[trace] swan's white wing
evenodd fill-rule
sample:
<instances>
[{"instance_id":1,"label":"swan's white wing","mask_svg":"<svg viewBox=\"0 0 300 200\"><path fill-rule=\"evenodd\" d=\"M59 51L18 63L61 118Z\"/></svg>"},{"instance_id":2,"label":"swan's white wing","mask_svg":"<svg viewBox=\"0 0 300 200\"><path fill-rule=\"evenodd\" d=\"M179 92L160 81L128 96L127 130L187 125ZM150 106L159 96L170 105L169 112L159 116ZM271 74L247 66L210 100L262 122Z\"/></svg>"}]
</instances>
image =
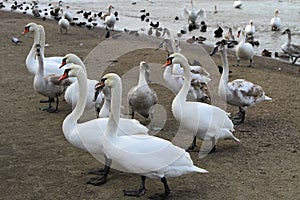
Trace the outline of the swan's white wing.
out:
<instances>
[{"instance_id":1,"label":"swan's white wing","mask_svg":"<svg viewBox=\"0 0 300 200\"><path fill-rule=\"evenodd\" d=\"M206 10L203 8L202 8L197 12L197 16L198 15L201 17L206 18Z\"/></svg>"},{"instance_id":2,"label":"swan's white wing","mask_svg":"<svg viewBox=\"0 0 300 200\"><path fill-rule=\"evenodd\" d=\"M188 18L191 12L192 11L190 11L186 8L184 7L182 11L181 12L181 17L184 18Z\"/></svg>"}]
</instances>

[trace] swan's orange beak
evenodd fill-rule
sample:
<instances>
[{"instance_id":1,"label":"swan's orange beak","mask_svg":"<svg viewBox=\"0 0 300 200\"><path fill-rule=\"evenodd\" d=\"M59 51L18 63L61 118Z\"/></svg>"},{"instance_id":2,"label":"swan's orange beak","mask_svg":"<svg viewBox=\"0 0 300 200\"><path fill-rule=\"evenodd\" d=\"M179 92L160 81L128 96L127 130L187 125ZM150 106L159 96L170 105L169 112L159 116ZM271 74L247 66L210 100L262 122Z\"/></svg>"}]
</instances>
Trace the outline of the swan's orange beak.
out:
<instances>
[{"instance_id":1,"label":"swan's orange beak","mask_svg":"<svg viewBox=\"0 0 300 200\"><path fill-rule=\"evenodd\" d=\"M22 35L23 35L29 32L29 27L25 27L23 33L22 31Z\"/></svg>"},{"instance_id":2,"label":"swan's orange beak","mask_svg":"<svg viewBox=\"0 0 300 200\"><path fill-rule=\"evenodd\" d=\"M63 75L57 79L60 81L65 79L68 78L68 72L65 71Z\"/></svg>"},{"instance_id":3,"label":"swan's orange beak","mask_svg":"<svg viewBox=\"0 0 300 200\"><path fill-rule=\"evenodd\" d=\"M163 66L164 67L166 67L172 64L172 62L171 58L168 58L166 62Z\"/></svg>"},{"instance_id":4,"label":"swan's orange beak","mask_svg":"<svg viewBox=\"0 0 300 200\"><path fill-rule=\"evenodd\" d=\"M97 83L95 86L95 90L98 90L104 87L105 86L105 82L101 80L101 82Z\"/></svg>"},{"instance_id":5,"label":"swan's orange beak","mask_svg":"<svg viewBox=\"0 0 300 200\"><path fill-rule=\"evenodd\" d=\"M61 68L67 64L65 60L64 59L59 67L60 68Z\"/></svg>"}]
</instances>

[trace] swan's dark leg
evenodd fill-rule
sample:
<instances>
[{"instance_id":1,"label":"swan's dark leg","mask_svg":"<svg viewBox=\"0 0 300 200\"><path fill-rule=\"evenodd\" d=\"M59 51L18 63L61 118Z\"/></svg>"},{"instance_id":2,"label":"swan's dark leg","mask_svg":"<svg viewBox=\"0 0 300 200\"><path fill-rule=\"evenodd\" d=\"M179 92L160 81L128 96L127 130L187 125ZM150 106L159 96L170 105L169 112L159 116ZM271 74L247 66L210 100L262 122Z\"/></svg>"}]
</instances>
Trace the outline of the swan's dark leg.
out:
<instances>
[{"instance_id":1,"label":"swan's dark leg","mask_svg":"<svg viewBox=\"0 0 300 200\"><path fill-rule=\"evenodd\" d=\"M197 138L197 136L195 135L191 144L186 150L188 152L193 152L198 151L197 148L196 142Z\"/></svg>"},{"instance_id":2,"label":"swan's dark leg","mask_svg":"<svg viewBox=\"0 0 300 200\"><path fill-rule=\"evenodd\" d=\"M59 98L57 96L56 99L56 107L54 110L51 104L51 102L49 102L49 105L48 112L53 113L59 112L58 107L59 102Z\"/></svg>"},{"instance_id":3,"label":"swan's dark leg","mask_svg":"<svg viewBox=\"0 0 300 200\"><path fill-rule=\"evenodd\" d=\"M235 117L234 115L233 123L236 125L240 125L238 124L244 123L245 115L245 111L246 113L245 109L244 109L241 107L239 107L239 112Z\"/></svg>"},{"instance_id":4,"label":"swan's dark leg","mask_svg":"<svg viewBox=\"0 0 300 200\"><path fill-rule=\"evenodd\" d=\"M294 64L296 62L299 57L295 57L294 61L291 63Z\"/></svg>"},{"instance_id":5,"label":"swan's dark leg","mask_svg":"<svg viewBox=\"0 0 300 200\"><path fill-rule=\"evenodd\" d=\"M107 177L109 173L112 160L107 158L105 155L105 166L103 170L97 170L100 175L100 171L102 171L103 172L101 177L93 178L90 179L87 183L87 184L91 184L96 186L104 184L107 180ZM96 172L96 170L93 171ZM96 174L95 172L94 174Z\"/></svg>"},{"instance_id":6,"label":"swan's dark leg","mask_svg":"<svg viewBox=\"0 0 300 200\"><path fill-rule=\"evenodd\" d=\"M214 136L212 139L212 147L209 153L212 153L216 151L216 141Z\"/></svg>"},{"instance_id":7,"label":"swan's dark leg","mask_svg":"<svg viewBox=\"0 0 300 200\"><path fill-rule=\"evenodd\" d=\"M146 178L145 176L141 176L141 185L139 189L137 190L123 190L124 196L132 196L139 197L144 195L146 190L145 186L145 182Z\"/></svg>"},{"instance_id":8,"label":"swan's dark leg","mask_svg":"<svg viewBox=\"0 0 300 200\"><path fill-rule=\"evenodd\" d=\"M40 108L40 110L46 111L50 111L48 110L52 109L51 101L52 103L52 101L50 97L48 97L48 101L44 101L44 103L48 103L48 107Z\"/></svg>"},{"instance_id":9,"label":"swan's dark leg","mask_svg":"<svg viewBox=\"0 0 300 200\"><path fill-rule=\"evenodd\" d=\"M248 67L252 67L252 63L253 59L250 59L250 65L248 65Z\"/></svg>"},{"instance_id":10,"label":"swan's dark leg","mask_svg":"<svg viewBox=\"0 0 300 200\"><path fill-rule=\"evenodd\" d=\"M54 98L52 97L50 98L47 99L49 100L40 100L40 103L49 103L49 101L54 102Z\"/></svg>"},{"instance_id":11,"label":"swan's dark leg","mask_svg":"<svg viewBox=\"0 0 300 200\"><path fill-rule=\"evenodd\" d=\"M157 200L160 199L164 199L169 195L171 191L167 183L167 181L165 177L164 177L162 178L161 179L162 184L163 182L165 192L161 194L156 194L153 196L149 197L149 199L153 199Z\"/></svg>"}]
</instances>

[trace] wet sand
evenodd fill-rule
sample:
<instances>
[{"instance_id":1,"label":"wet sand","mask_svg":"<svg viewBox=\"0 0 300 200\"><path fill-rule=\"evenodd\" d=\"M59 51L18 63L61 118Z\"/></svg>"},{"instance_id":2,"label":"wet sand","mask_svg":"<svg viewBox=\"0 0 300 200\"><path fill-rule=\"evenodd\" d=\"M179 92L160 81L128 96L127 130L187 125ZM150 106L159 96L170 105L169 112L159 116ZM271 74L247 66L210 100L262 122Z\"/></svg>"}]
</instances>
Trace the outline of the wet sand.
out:
<instances>
[{"instance_id":1,"label":"wet sand","mask_svg":"<svg viewBox=\"0 0 300 200\"><path fill-rule=\"evenodd\" d=\"M40 105L39 100L45 98L33 91L33 76L29 74L25 66L25 60L33 41L33 34L28 34L20 38L23 42L17 45L10 42L11 36L17 36L22 32L25 25L32 21L44 25L46 32L46 43L50 44L46 49L46 56L62 56L71 52L87 60L87 65L96 67L88 68L89 76L95 79L99 79L101 66L105 64L110 67L103 68L104 73L113 71L123 76L142 60L163 65L167 55L165 51L155 51L154 47L159 43L150 43L148 48L130 50L113 60L108 60L111 51L100 54L91 54L92 50L100 43L104 41L106 32L98 29L89 30L85 28L75 27L70 28L69 34L60 34L56 21L37 19L31 16L20 14L0 11L1 79L1 136L0 199L133 199L129 197L124 197L122 191L126 188L137 188L140 182L140 176L112 170L107 183L101 186L93 186L85 183L92 175L87 174L87 169L104 166L89 154L72 146L65 138L62 132L61 126L64 119L71 111L71 106L61 101L59 113L49 113L39 110ZM300 91L299 66L273 59L255 56L254 61L254 68L245 67L248 63L243 61L241 67L231 67L232 73L230 79L244 78L262 86L268 95L273 98L273 102L264 102L248 109L245 123L235 127L235 136L242 141L238 144L233 141L218 141L216 152L200 159L197 153L190 153L195 165L208 170L207 174L191 174L168 179L172 192L169 199L297 199L300 195L300 156L300 124L299 105ZM162 130L156 135L173 141L180 125L174 119L171 112L171 104L174 94L163 86L154 82L151 86L157 92L160 104L166 111L167 119ZM157 192L163 192L163 187L160 181L147 179L146 183L147 191L145 196L138 199L146 199ZM193 45L183 47L189 58L197 57L201 62L201 56L194 55L186 49L198 48ZM162 69L157 67L151 75L153 79L162 77ZM232 52L228 54L230 64L235 64L235 58ZM211 57L217 65L221 64L220 57L218 55ZM237 108L228 105L227 112L237 113ZM130 36L131 40L123 42L135 43L135 39L146 41L140 38ZM147 120L139 117L142 123L147 124ZM209 52L212 48L202 46ZM132 79L133 84L137 83L137 79ZM107 48L120 48L108 45ZM109 38L108 43L115 41ZM202 141L198 141L199 147ZM94 55L98 56L91 60Z\"/></svg>"}]
</instances>

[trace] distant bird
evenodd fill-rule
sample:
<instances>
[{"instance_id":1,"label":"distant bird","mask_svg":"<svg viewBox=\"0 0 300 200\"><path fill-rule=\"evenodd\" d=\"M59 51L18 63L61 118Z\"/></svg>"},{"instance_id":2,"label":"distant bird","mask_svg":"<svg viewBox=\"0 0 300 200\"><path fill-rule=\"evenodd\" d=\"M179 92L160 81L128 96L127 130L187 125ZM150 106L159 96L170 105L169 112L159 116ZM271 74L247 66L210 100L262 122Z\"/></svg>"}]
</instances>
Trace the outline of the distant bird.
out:
<instances>
[{"instance_id":1,"label":"distant bird","mask_svg":"<svg viewBox=\"0 0 300 200\"><path fill-rule=\"evenodd\" d=\"M234 1L233 6L235 8L240 9L241 8L243 4L242 1L238 0L239 1Z\"/></svg>"},{"instance_id":2,"label":"distant bird","mask_svg":"<svg viewBox=\"0 0 300 200\"><path fill-rule=\"evenodd\" d=\"M263 56L267 57L271 57L272 53L266 49L264 49L261 54Z\"/></svg>"},{"instance_id":3,"label":"distant bird","mask_svg":"<svg viewBox=\"0 0 300 200\"><path fill-rule=\"evenodd\" d=\"M240 59L247 60L251 61L250 62L250 66L249 64L248 67L252 67L252 64L254 52L253 46L250 43L246 42L245 43L246 37L244 31L242 31L243 37L239 43L236 47L235 52L237 59L237 65L235 66L239 66ZM238 33L238 37L240 36L240 32L241 32L239 29Z\"/></svg>"},{"instance_id":4,"label":"distant bird","mask_svg":"<svg viewBox=\"0 0 300 200\"><path fill-rule=\"evenodd\" d=\"M58 22L58 24L61 32L62 34L64 29L67 34L69 29L70 23L67 19L66 20L63 13L63 9L61 9L62 17Z\"/></svg>"},{"instance_id":5,"label":"distant bird","mask_svg":"<svg viewBox=\"0 0 300 200\"><path fill-rule=\"evenodd\" d=\"M245 32L247 36L253 36L255 32L255 27L253 23L253 22L252 18L250 21L250 25L249 23L245 28Z\"/></svg>"},{"instance_id":6,"label":"distant bird","mask_svg":"<svg viewBox=\"0 0 300 200\"><path fill-rule=\"evenodd\" d=\"M214 9L214 14L218 13L217 6L215 4Z\"/></svg>"},{"instance_id":7,"label":"distant bird","mask_svg":"<svg viewBox=\"0 0 300 200\"><path fill-rule=\"evenodd\" d=\"M223 36L223 29L220 27L218 27L218 29L214 31L214 37L219 38Z\"/></svg>"},{"instance_id":8,"label":"distant bird","mask_svg":"<svg viewBox=\"0 0 300 200\"><path fill-rule=\"evenodd\" d=\"M280 29L281 21L279 17L278 18L279 10L277 9L275 9L275 13L273 18L272 18L270 22L272 32L273 31L275 31Z\"/></svg>"},{"instance_id":9,"label":"distant bird","mask_svg":"<svg viewBox=\"0 0 300 200\"><path fill-rule=\"evenodd\" d=\"M16 37L12 37L11 39L13 43L18 44L23 42Z\"/></svg>"},{"instance_id":10,"label":"distant bird","mask_svg":"<svg viewBox=\"0 0 300 200\"><path fill-rule=\"evenodd\" d=\"M32 8L32 13L34 16L35 17L40 17L40 13L38 7L39 6L34 6L33 10Z\"/></svg>"},{"instance_id":11,"label":"distant bird","mask_svg":"<svg viewBox=\"0 0 300 200\"><path fill-rule=\"evenodd\" d=\"M204 21L201 21L200 26L201 24L200 28L200 32L206 32L207 30L207 26Z\"/></svg>"},{"instance_id":12,"label":"distant bird","mask_svg":"<svg viewBox=\"0 0 300 200\"><path fill-rule=\"evenodd\" d=\"M106 25L106 30L110 29L113 30L114 30L114 27L116 22L116 18L114 14L112 13L112 9L113 9L115 8L111 5L109 5L108 9L108 13L105 14L100 17L104 20L104 24Z\"/></svg>"},{"instance_id":13,"label":"distant bird","mask_svg":"<svg viewBox=\"0 0 300 200\"><path fill-rule=\"evenodd\" d=\"M288 41L281 46L281 49L282 51L290 56L292 60L292 64L294 64L300 56L300 45L298 45L292 44L291 33L290 29L286 29L282 34L282 35L287 34L288 34ZM294 61L293 59L294 57Z\"/></svg>"},{"instance_id":14,"label":"distant bird","mask_svg":"<svg viewBox=\"0 0 300 200\"><path fill-rule=\"evenodd\" d=\"M154 24L151 20L150 25L150 26L154 28L158 28L159 26L159 22L158 21Z\"/></svg>"},{"instance_id":15,"label":"distant bird","mask_svg":"<svg viewBox=\"0 0 300 200\"><path fill-rule=\"evenodd\" d=\"M202 8L199 10L195 10L193 5L193 1L191 0L191 4L192 8L193 9L189 10L186 8L183 9L182 14L181 12L182 17L188 17L188 23L191 24L196 24L196 19L197 21L198 16L204 17L205 19L206 15L206 12L204 8Z\"/></svg>"}]
</instances>

